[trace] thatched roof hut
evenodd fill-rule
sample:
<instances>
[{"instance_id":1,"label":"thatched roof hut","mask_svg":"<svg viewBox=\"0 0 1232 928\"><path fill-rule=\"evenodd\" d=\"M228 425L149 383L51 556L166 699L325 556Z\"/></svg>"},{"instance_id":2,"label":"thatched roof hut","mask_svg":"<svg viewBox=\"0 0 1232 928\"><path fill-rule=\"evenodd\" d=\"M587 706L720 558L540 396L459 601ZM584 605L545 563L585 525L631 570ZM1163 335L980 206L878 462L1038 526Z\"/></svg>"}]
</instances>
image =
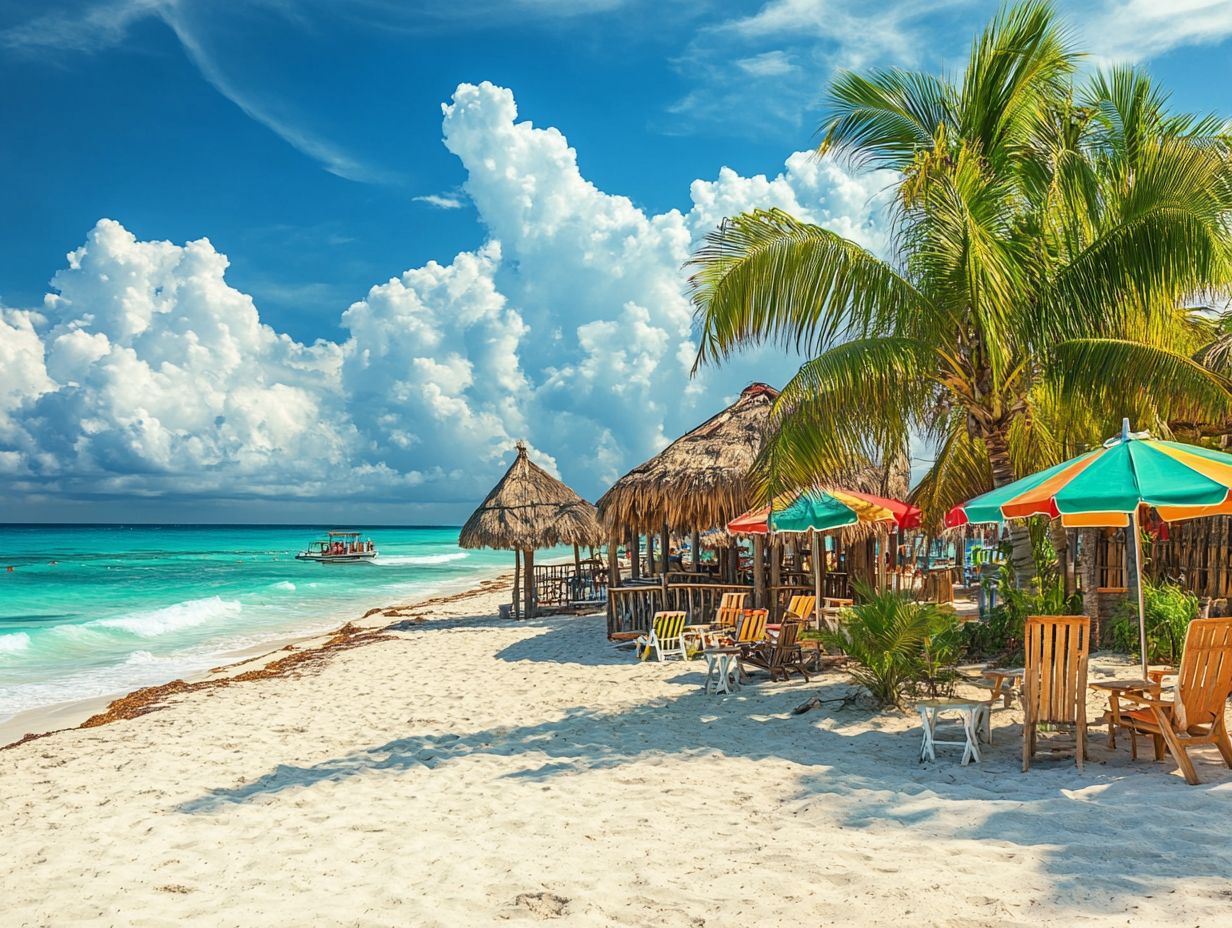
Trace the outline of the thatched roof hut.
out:
<instances>
[{"instance_id":1,"label":"thatched roof hut","mask_svg":"<svg viewBox=\"0 0 1232 928\"><path fill-rule=\"evenodd\" d=\"M603 536L594 507L529 459L525 443L518 441L516 459L505 474L463 526L458 540L462 548L496 548L516 551L512 609L515 619L520 613L519 602L525 602L525 615L534 616L536 607L534 550L566 544L577 546L599 544Z\"/></svg>"},{"instance_id":2,"label":"thatched roof hut","mask_svg":"<svg viewBox=\"0 0 1232 928\"><path fill-rule=\"evenodd\" d=\"M489 548L528 551L564 544L595 545L600 543L603 535L593 506L529 459L525 444L518 441L516 458L506 473L464 525L459 536L459 545L464 548Z\"/></svg>"},{"instance_id":3,"label":"thatched roof hut","mask_svg":"<svg viewBox=\"0 0 1232 928\"><path fill-rule=\"evenodd\" d=\"M659 531L665 523L675 531L691 531L721 526L748 509L753 501L748 476L761 445L778 391L765 384L756 382L745 388L737 401L619 479L597 503L601 521L610 533Z\"/></svg>"}]
</instances>

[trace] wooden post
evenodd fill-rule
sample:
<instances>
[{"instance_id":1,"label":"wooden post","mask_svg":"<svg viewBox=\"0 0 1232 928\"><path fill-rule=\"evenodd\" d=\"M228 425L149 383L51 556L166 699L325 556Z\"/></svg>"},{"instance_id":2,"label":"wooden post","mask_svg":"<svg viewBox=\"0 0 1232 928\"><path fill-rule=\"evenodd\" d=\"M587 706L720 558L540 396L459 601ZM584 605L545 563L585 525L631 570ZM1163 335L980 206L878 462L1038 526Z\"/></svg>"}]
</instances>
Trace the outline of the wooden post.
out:
<instances>
[{"instance_id":1,"label":"wooden post","mask_svg":"<svg viewBox=\"0 0 1232 928\"><path fill-rule=\"evenodd\" d=\"M515 570L512 595L512 604L513 618L517 621L520 617L521 550L515 548Z\"/></svg>"},{"instance_id":2,"label":"wooden post","mask_svg":"<svg viewBox=\"0 0 1232 928\"><path fill-rule=\"evenodd\" d=\"M726 578L728 582L733 584L737 582L739 570L739 540L732 536L728 547L727 570Z\"/></svg>"},{"instance_id":3,"label":"wooden post","mask_svg":"<svg viewBox=\"0 0 1232 928\"><path fill-rule=\"evenodd\" d=\"M574 544L573 546L575 566L575 574L580 577L581 572L580 557L580 548L578 544Z\"/></svg>"},{"instance_id":4,"label":"wooden post","mask_svg":"<svg viewBox=\"0 0 1232 928\"><path fill-rule=\"evenodd\" d=\"M814 578L815 598L815 618L818 630L822 627L821 612L824 600L824 573L825 569L824 560L824 548L823 537L815 531L810 533L812 546L812 566Z\"/></svg>"},{"instance_id":5,"label":"wooden post","mask_svg":"<svg viewBox=\"0 0 1232 928\"><path fill-rule=\"evenodd\" d=\"M524 555L525 602L526 606L525 613L527 618L533 618L536 613L535 590L534 572L533 568L534 562L534 549L525 549Z\"/></svg>"},{"instance_id":6,"label":"wooden post","mask_svg":"<svg viewBox=\"0 0 1232 928\"><path fill-rule=\"evenodd\" d=\"M668 525L665 521L662 525L661 538L661 550L662 572L665 577L670 569L670 538Z\"/></svg>"},{"instance_id":7,"label":"wooden post","mask_svg":"<svg viewBox=\"0 0 1232 928\"><path fill-rule=\"evenodd\" d=\"M647 567L650 576L654 576L657 570L657 560L655 550L655 534L649 530L646 535Z\"/></svg>"},{"instance_id":8,"label":"wooden post","mask_svg":"<svg viewBox=\"0 0 1232 928\"><path fill-rule=\"evenodd\" d=\"M771 543L769 547L770 561L770 607L771 621L778 622L780 618L781 608L779 593L779 588L781 584L781 568L783 552L783 544L779 536L771 536Z\"/></svg>"},{"instance_id":9,"label":"wooden post","mask_svg":"<svg viewBox=\"0 0 1232 928\"><path fill-rule=\"evenodd\" d=\"M754 608L765 608L766 599L764 566L765 558L765 536L756 533L752 537L753 555L752 562L754 598Z\"/></svg>"},{"instance_id":10,"label":"wooden post","mask_svg":"<svg viewBox=\"0 0 1232 928\"><path fill-rule=\"evenodd\" d=\"M618 554L618 537L612 534L608 540L607 560L608 564L608 582L609 592L607 598L608 623L609 631L615 631L615 597L610 593L611 588L620 586L620 572Z\"/></svg>"},{"instance_id":11,"label":"wooden post","mask_svg":"<svg viewBox=\"0 0 1232 928\"><path fill-rule=\"evenodd\" d=\"M630 557L631 565L630 576L631 580L640 580L640 539L638 533L633 533L627 543L627 549Z\"/></svg>"},{"instance_id":12,"label":"wooden post","mask_svg":"<svg viewBox=\"0 0 1232 928\"><path fill-rule=\"evenodd\" d=\"M690 540L693 563L693 572L698 573L701 569L701 554L700 531L695 529L692 533Z\"/></svg>"}]
</instances>

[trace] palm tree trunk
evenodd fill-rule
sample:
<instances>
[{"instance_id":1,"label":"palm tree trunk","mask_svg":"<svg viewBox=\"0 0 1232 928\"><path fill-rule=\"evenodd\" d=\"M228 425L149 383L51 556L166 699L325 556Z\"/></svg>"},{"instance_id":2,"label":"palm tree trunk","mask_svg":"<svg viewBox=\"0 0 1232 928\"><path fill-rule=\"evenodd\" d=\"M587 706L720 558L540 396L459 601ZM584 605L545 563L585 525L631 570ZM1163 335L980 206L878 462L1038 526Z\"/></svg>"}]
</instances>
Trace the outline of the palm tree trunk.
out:
<instances>
[{"instance_id":1,"label":"palm tree trunk","mask_svg":"<svg viewBox=\"0 0 1232 928\"><path fill-rule=\"evenodd\" d=\"M1019 589L1028 589L1036 578L1035 564L1029 532L1023 524L1010 523L1009 531L1011 543L1011 565L1015 579L1015 586ZM994 488L999 488L1007 485L1015 479L1009 457L1006 429L992 431L984 436L990 462L992 480Z\"/></svg>"}]
</instances>

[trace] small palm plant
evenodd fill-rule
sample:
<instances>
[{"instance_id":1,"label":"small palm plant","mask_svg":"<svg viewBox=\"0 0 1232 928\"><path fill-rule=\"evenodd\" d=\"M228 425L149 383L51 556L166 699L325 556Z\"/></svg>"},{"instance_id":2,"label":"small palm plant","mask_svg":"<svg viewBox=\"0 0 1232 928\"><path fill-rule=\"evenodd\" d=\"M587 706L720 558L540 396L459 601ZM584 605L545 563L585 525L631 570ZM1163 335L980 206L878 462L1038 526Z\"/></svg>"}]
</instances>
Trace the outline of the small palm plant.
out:
<instances>
[{"instance_id":1,"label":"small palm plant","mask_svg":"<svg viewBox=\"0 0 1232 928\"><path fill-rule=\"evenodd\" d=\"M905 595L889 591L879 593L866 584L856 584L861 602L844 612L844 620L839 630L823 632L823 643L828 647L842 649L855 664L850 671L854 679L883 707L902 707L903 698L920 684L936 678L940 669L938 649L932 646L950 637L946 631L955 624L954 616L934 604L915 602Z\"/></svg>"}]
</instances>

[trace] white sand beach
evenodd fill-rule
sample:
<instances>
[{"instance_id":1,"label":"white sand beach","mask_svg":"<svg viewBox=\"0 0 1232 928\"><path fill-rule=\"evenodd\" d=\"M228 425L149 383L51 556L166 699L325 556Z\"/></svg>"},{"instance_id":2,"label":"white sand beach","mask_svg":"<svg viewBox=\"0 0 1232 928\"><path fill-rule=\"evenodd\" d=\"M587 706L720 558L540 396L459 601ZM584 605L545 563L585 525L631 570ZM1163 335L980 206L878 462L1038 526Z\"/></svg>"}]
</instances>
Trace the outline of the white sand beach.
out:
<instances>
[{"instance_id":1,"label":"white sand beach","mask_svg":"<svg viewBox=\"0 0 1232 928\"><path fill-rule=\"evenodd\" d=\"M1199 753L1200 787L1188 787L1170 764L1131 763L1126 746L1112 754L1094 732L1088 767L1079 774L1070 758L1042 758L1023 775L1015 712L994 714L994 742L981 765L959 766L960 749L943 750L936 763L918 764L919 719L835 702L798 716L790 711L813 695L836 700L851 688L841 672L793 684L760 683L730 697L702 693L703 663L640 663L606 643L602 616L501 622L491 615L506 593L489 590L356 623L384 632L320 654L284 674L182 693L142 717L57 733L0 752L0 895L4 925L477 925L550 921L565 925L884 925L897 921L936 926L1145 925L1217 926L1232 923L1231 774L1213 751Z\"/></svg>"}]
</instances>

